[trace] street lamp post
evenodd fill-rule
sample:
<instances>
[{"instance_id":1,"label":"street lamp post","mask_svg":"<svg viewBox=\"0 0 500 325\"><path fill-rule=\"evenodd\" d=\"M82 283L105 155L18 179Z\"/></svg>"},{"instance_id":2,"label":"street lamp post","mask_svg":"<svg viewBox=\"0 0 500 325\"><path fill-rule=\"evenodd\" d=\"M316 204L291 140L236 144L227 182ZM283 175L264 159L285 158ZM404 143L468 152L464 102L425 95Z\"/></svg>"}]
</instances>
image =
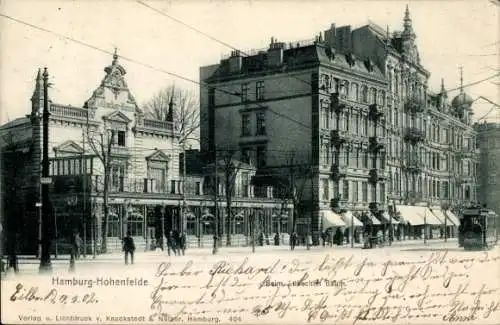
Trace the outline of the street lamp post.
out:
<instances>
[{"instance_id":1,"label":"street lamp post","mask_svg":"<svg viewBox=\"0 0 500 325\"><path fill-rule=\"evenodd\" d=\"M42 193L42 202L41 207L42 211L41 226L41 248L39 272L42 273L46 272L48 273L52 271L50 252L51 239L50 238L50 217L49 186L48 178L49 174L48 145L49 147L49 123L48 90L49 85L47 68L44 68L43 79L43 90L44 94L43 105L42 125L43 129L42 146L43 151L42 162L42 180L44 180L41 185Z\"/></svg>"}]
</instances>

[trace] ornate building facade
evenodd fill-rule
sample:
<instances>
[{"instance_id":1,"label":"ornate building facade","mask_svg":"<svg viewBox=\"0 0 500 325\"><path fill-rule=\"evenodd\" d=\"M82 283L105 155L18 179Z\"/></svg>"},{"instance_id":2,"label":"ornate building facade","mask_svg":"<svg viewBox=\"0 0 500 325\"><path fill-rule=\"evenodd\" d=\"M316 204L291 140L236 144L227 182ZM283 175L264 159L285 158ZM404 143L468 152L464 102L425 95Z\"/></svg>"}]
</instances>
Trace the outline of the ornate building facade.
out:
<instances>
[{"instance_id":1,"label":"ornate building facade","mask_svg":"<svg viewBox=\"0 0 500 325\"><path fill-rule=\"evenodd\" d=\"M217 201L205 186L206 174L181 176L179 162L182 148L179 143L179 135L173 122L150 119L138 106L125 80L126 71L115 53L112 63L104 69L105 75L97 88L81 108L49 102L49 151L51 186L50 192L53 238L59 245L60 252L69 241L74 232L78 231L86 243L87 252L100 251L101 239L104 224L104 184L108 183L107 251L121 250L121 239L128 231L134 237L139 250L149 248L151 243L157 243L171 230L187 231L188 246L211 245L215 229L215 223L219 221L220 235L224 234L224 208L223 192ZM7 228L19 234L23 240L21 249L25 252L35 252L37 247L41 173L43 89L43 78L39 70L33 95L31 114L3 125L0 130L2 140L3 178L8 181L9 187L3 187L3 192L13 200L3 204L4 211L14 223ZM271 219L274 215L282 221L282 216L288 214L288 207L282 205L282 201L273 199L271 193L262 193L250 185L238 179L234 206L245 219L238 228L241 236L248 236L249 208L253 209L252 216L258 214L262 233L270 234L273 226ZM241 172L248 177L248 172Z\"/></svg>"},{"instance_id":2,"label":"ornate building facade","mask_svg":"<svg viewBox=\"0 0 500 325\"><path fill-rule=\"evenodd\" d=\"M353 30L350 26L332 27L312 40L304 42L281 43L272 39L268 49L242 54L236 51L218 64L200 68L200 79L209 85L201 89L201 110L210 118L201 126L202 150L213 152L220 147L238 148L242 156L255 161L262 178L272 179L279 175L289 180L285 189L297 175L290 172L293 166L302 163L312 167L298 176L309 180L301 200L301 216L312 228L313 235L329 224L336 226L353 224L351 217L346 217L345 211L353 212L365 225L402 224L398 232L404 236L421 236L423 227L427 229L426 236L442 235L430 228L457 227L459 220L450 209L476 201L476 182L474 170L478 154L474 145L476 134L471 125L472 99L462 91L450 104L445 89L434 95L428 88L429 73L421 63L409 11L406 7L402 30L391 34L372 23ZM336 224L328 218L330 208L342 216Z\"/></svg>"}]
</instances>

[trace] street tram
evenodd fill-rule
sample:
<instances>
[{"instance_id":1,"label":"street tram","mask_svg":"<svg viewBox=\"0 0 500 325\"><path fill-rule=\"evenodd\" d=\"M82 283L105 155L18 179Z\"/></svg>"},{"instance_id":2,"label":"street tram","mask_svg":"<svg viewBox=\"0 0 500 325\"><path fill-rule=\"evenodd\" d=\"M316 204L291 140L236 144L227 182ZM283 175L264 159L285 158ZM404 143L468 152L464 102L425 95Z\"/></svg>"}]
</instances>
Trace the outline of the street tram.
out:
<instances>
[{"instance_id":1,"label":"street tram","mask_svg":"<svg viewBox=\"0 0 500 325\"><path fill-rule=\"evenodd\" d=\"M459 246L464 247L465 250L479 250L490 249L497 243L498 237L497 228L498 230L498 216L493 211L482 208L468 208L463 211L461 221L460 219L459 234Z\"/></svg>"}]
</instances>

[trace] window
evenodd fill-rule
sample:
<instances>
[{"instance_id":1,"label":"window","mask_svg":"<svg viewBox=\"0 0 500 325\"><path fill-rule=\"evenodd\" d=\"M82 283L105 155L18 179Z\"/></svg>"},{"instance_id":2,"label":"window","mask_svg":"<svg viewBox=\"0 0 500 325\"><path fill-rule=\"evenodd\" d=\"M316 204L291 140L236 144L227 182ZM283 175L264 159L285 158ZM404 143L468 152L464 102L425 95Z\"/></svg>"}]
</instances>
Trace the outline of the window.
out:
<instances>
[{"instance_id":1,"label":"window","mask_svg":"<svg viewBox=\"0 0 500 325\"><path fill-rule=\"evenodd\" d=\"M343 198L347 200L349 199L349 181L345 180L343 182Z\"/></svg>"},{"instance_id":2,"label":"window","mask_svg":"<svg viewBox=\"0 0 500 325\"><path fill-rule=\"evenodd\" d=\"M377 102L377 90L375 88L371 88L370 91L370 96L369 100L371 104L376 104Z\"/></svg>"},{"instance_id":3,"label":"window","mask_svg":"<svg viewBox=\"0 0 500 325\"><path fill-rule=\"evenodd\" d=\"M165 169L163 168L156 168L150 167L149 170L149 176L151 180L151 191L154 193L160 193L164 192L165 180Z\"/></svg>"},{"instance_id":4,"label":"window","mask_svg":"<svg viewBox=\"0 0 500 325\"><path fill-rule=\"evenodd\" d=\"M394 112L394 126L397 126L395 127L399 126L399 113L397 109Z\"/></svg>"},{"instance_id":5,"label":"window","mask_svg":"<svg viewBox=\"0 0 500 325\"><path fill-rule=\"evenodd\" d=\"M369 158L368 156L368 152L364 151L366 152L363 152L363 160L362 167L366 169L367 167L368 169L368 162Z\"/></svg>"},{"instance_id":6,"label":"window","mask_svg":"<svg viewBox=\"0 0 500 325\"><path fill-rule=\"evenodd\" d=\"M250 115L248 114L243 114L242 117L242 136L248 136L251 134Z\"/></svg>"},{"instance_id":7,"label":"window","mask_svg":"<svg viewBox=\"0 0 500 325\"><path fill-rule=\"evenodd\" d=\"M352 83L352 91L351 98L356 101L359 101L359 95L358 84L354 83Z\"/></svg>"},{"instance_id":8,"label":"window","mask_svg":"<svg viewBox=\"0 0 500 325\"><path fill-rule=\"evenodd\" d=\"M368 183L366 182L362 182L362 200L363 202L367 202L368 200Z\"/></svg>"},{"instance_id":9,"label":"window","mask_svg":"<svg viewBox=\"0 0 500 325\"><path fill-rule=\"evenodd\" d=\"M258 147L257 148L257 167L265 167L266 165L266 147L262 146Z\"/></svg>"},{"instance_id":10,"label":"window","mask_svg":"<svg viewBox=\"0 0 500 325\"><path fill-rule=\"evenodd\" d=\"M256 100L263 100L264 98L264 81L258 81L256 84Z\"/></svg>"},{"instance_id":11,"label":"window","mask_svg":"<svg viewBox=\"0 0 500 325\"><path fill-rule=\"evenodd\" d=\"M265 114L266 113L260 112L258 113L256 113L256 125L257 129L256 131L256 135L265 135L266 133Z\"/></svg>"},{"instance_id":12,"label":"window","mask_svg":"<svg viewBox=\"0 0 500 325\"><path fill-rule=\"evenodd\" d=\"M353 181L352 186L353 184L353 202L357 202L359 198L358 193L358 183L357 181Z\"/></svg>"},{"instance_id":13,"label":"window","mask_svg":"<svg viewBox=\"0 0 500 325\"><path fill-rule=\"evenodd\" d=\"M242 172L241 176L242 178L242 183L241 181L242 186L242 190L241 193L242 197L248 197L249 195L249 173L247 172Z\"/></svg>"},{"instance_id":14,"label":"window","mask_svg":"<svg viewBox=\"0 0 500 325\"><path fill-rule=\"evenodd\" d=\"M328 144L324 143L323 143L321 147L321 156L322 164L324 165L328 165L329 163L329 159Z\"/></svg>"},{"instance_id":15,"label":"window","mask_svg":"<svg viewBox=\"0 0 500 325\"><path fill-rule=\"evenodd\" d=\"M385 190L385 186L382 182L380 185L380 202L384 203L386 200L385 195L386 197Z\"/></svg>"},{"instance_id":16,"label":"window","mask_svg":"<svg viewBox=\"0 0 500 325\"><path fill-rule=\"evenodd\" d=\"M367 103L368 101L368 90L366 86L362 86L361 94L362 100L363 103Z\"/></svg>"},{"instance_id":17,"label":"window","mask_svg":"<svg viewBox=\"0 0 500 325\"><path fill-rule=\"evenodd\" d=\"M126 137L125 131L117 131L117 145L120 146L125 146L125 135Z\"/></svg>"},{"instance_id":18,"label":"window","mask_svg":"<svg viewBox=\"0 0 500 325\"><path fill-rule=\"evenodd\" d=\"M322 179L322 200L329 200L329 188L328 179Z\"/></svg>"},{"instance_id":19,"label":"window","mask_svg":"<svg viewBox=\"0 0 500 325\"><path fill-rule=\"evenodd\" d=\"M321 109L323 114L322 115L322 127L325 129L329 129L329 113L328 108L324 107Z\"/></svg>"},{"instance_id":20,"label":"window","mask_svg":"<svg viewBox=\"0 0 500 325\"><path fill-rule=\"evenodd\" d=\"M115 165L111 167L111 177L110 181L111 183L111 187L113 191L123 192L124 188L123 187L124 183L125 167L122 165Z\"/></svg>"},{"instance_id":21,"label":"window","mask_svg":"<svg viewBox=\"0 0 500 325\"><path fill-rule=\"evenodd\" d=\"M249 85L248 83L245 83L241 85L241 98L242 102L246 102L248 101L248 97Z\"/></svg>"},{"instance_id":22,"label":"window","mask_svg":"<svg viewBox=\"0 0 500 325\"><path fill-rule=\"evenodd\" d=\"M360 127L359 118L360 116L356 114L355 116L354 114L355 128L355 133L357 134L361 133L358 131L360 131Z\"/></svg>"},{"instance_id":23,"label":"window","mask_svg":"<svg viewBox=\"0 0 500 325\"><path fill-rule=\"evenodd\" d=\"M245 163L249 164L250 162L250 149L246 148L243 148L241 153L242 157L242 161Z\"/></svg>"}]
</instances>

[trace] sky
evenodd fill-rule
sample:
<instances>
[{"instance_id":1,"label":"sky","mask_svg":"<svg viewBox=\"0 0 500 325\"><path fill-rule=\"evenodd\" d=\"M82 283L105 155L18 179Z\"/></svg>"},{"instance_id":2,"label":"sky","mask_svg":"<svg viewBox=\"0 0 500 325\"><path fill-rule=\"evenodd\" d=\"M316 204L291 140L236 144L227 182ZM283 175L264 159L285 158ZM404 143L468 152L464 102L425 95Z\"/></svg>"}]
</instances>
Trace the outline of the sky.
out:
<instances>
[{"instance_id":1,"label":"sky","mask_svg":"<svg viewBox=\"0 0 500 325\"><path fill-rule=\"evenodd\" d=\"M29 113L31 106L30 101L38 68L48 67L51 83L50 96L53 102L81 107L104 77L103 68L112 62L111 54L116 46L122 64L127 71L126 81L140 106L162 88L174 82L178 86L198 92L198 85L169 75L167 71L199 82L199 67L218 63L223 55L230 53L230 48L154 11L135 1L95 1L89 0L59 1L1 0L0 13L91 45L93 49L47 32L41 31L0 16L0 124ZM243 51L268 47L271 37L287 42L309 39L329 28L331 24L361 26L370 20L384 28L388 26L391 31L402 29L405 6L409 7L422 64L431 73L429 88L438 92L443 77L447 89L457 88L460 84L459 66L463 66L464 85L500 73L499 15L500 5L492 0L458 1L376 1L286 1L156 1L147 2L147 4L219 40ZM483 96L496 103L500 103L500 78L493 79L465 89L474 99ZM480 99L474 103L474 119L482 118L492 108L492 104ZM500 110L497 106L484 120L500 122ZM450 99L459 92L449 93ZM129 58L136 62L131 62L124 59Z\"/></svg>"}]
</instances>

